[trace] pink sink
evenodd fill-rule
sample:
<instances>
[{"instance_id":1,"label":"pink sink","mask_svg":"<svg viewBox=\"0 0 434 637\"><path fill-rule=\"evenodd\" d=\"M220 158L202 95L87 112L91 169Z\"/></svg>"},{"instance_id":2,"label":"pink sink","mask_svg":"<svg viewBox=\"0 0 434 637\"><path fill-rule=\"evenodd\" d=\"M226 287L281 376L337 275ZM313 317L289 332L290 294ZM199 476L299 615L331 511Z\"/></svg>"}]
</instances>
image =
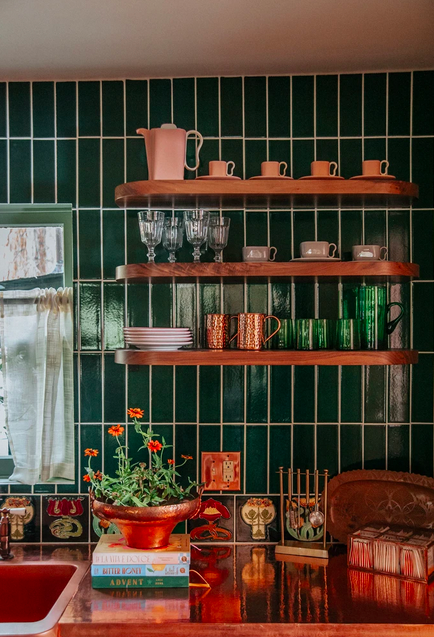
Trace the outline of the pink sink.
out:
<instances>
[{"instance_id":1,"label":"pink sink","mask_svg":"<svg viewBox=\"0 0 434 637\"><path fill-rule=\"evenodd\" d=\"M85 562L70 563L49 561L50 562L33 562L18 563L10 562L0 562L0 636L35 635L45 633L46 637L57 634L55 628L67 605L77 590L80 582L87 570L89 564Z\"/></svg>"}]
</instances>

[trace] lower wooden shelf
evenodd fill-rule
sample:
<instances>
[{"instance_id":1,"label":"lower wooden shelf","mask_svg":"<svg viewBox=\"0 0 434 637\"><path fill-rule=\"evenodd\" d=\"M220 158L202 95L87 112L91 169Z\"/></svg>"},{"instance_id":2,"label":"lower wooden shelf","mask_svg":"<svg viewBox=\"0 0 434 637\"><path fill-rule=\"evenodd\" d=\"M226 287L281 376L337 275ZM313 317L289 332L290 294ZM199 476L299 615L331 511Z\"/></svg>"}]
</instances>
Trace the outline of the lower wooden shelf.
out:
<instances>
[{"instance_id":1,"label":"lower wooden shelf","mask_svg":"<svg viewBox=\"0 0 434 637\"><path fill-rule=\"evenodd\" d=\"M128 349L121 349L115 351L115 362L120 364L137 365L268 365L394 365L414 364L418 362L418 352L414 350L370 350L348 351L326 350L305 351L295 350L272 350L246 351L234 349L219 350L197 349L192 349L172 351L148 351Z\"/></svg>"}]
</instances>

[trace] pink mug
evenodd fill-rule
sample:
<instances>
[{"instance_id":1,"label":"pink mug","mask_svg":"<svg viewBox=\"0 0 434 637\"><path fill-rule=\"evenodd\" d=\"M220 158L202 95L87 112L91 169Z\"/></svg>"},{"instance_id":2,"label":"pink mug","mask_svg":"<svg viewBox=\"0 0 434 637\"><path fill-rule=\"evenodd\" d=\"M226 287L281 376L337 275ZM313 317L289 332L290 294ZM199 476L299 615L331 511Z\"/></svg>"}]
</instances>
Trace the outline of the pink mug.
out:
<instances>
[{"instance_id":1,"label":"pink mug","mask_svg":"<svg viewBox=\"0 0 434 637\"><path fill-rule=\"evenodd\" d=\"M311 176L322 177L336 176L338 166L336 162L320 161L313 161L311 164Z\"/></svg>"},{"instance_id":2,"label":"pink mug","mask_svg":"<svg viewBox=\"0 0 434 637\"><path fill-rule=\"evenodd\" d=\"M209 162L209 176L222 177L233 176L233 172L236 164L232 161L227 162L223 161L219 161L215 160Z\"/></svg>"},{"instance_id":3,"label":"pink mug","mask_svg":"<svg viewBox=\"0 0 434 637\"><path fill-rule=\"evenodd\" d=\"M264 177L275 177L286 176L287 166L286 162L270 161L266 161L261 163L261 175ZM280 171L282 166L284 171L280 172Z\"/></svg>"}]
</instances>

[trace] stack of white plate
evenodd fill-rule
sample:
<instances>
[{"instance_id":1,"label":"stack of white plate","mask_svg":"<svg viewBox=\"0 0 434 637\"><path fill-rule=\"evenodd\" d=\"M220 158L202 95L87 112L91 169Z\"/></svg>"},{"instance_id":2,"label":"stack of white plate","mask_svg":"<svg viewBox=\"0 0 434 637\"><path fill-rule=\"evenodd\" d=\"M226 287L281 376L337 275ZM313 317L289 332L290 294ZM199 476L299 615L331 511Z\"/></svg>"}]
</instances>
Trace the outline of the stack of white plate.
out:
<instances>
[{"instance_id":1,"label":"stack of white plate","mask_svg":"<svg viewBox=\"0 0 434 637\"><path fill-rule=\"evenodd\" d=\"M130 327L124 329L124 337L126 345L133 345L142 350L169 351L177 350L185 346L192 346L193 340L191 330L187 328L148 328Z\"/></svg>"}]
</instances>

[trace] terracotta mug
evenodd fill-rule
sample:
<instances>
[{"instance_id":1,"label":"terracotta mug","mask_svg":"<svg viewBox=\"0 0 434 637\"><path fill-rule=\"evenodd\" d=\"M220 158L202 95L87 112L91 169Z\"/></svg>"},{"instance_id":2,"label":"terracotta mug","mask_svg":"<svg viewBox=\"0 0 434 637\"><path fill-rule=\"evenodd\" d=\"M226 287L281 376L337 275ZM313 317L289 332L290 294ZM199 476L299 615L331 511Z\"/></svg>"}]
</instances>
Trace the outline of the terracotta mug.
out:
<instances>
[{"instance_id":1,"label":"terracotta mug","mask_svg":"<svg viewBox=\"0 0 434 637\"><path fill-rule=\"evenodd\" d=\"M323 177L336 176L338 166L336 162L320 161L313 161L311 164L311 175L317 177Z\"/></svg>"},{"instance_id":2,"label":"terracotta mug","mask_svg":"<svg viewBox=\"0 0 434 637\"><path fill-rule=\"evenodd\" d=\"M366 160L362 162L362 174L365 176L371 176L371 177L388 175L387 174L389 163L387 160ZM384 170L382 168L384 164Z\"/></svg>"},{"instance_id":3,"label":"terracotta mug","mask_svg":"<svg viewBox=\"0 0 434 637\"><path fill-rule=\"evenodd\" d=\"M223 161L219 161L209 161L209 175L216 177L222 177L233 176L233 172L236 164L232 161L227 162Z\"/></svg>"},{"instance_id":4,"label":"terracotta mug","mask_svg":"<svg viewBox=\"0 0 434 637\"><path fill-rule=\"evenodd\" d=\"M233 317L238 319L238 331L230 340L237 338L237 348L244 350L261 350L264 344L274 336L280 330L281 322L276 316L259 313L240 313ZM266 338L264 334L265 322L269 319L275 319L278 324L278 328Z\"/></svg>"},{"instance_id":5,"label":"terracotta mug","mask_svg":"<svg viewBox=\"0 0 434 637\"><path fill-rule=\"evenodd\" d=\"M205 314L205 346L209 349L223 349L229 347L230 323L232 317L228 314Z\"/></svg>"},{"instance_id":6,"label":"terracotta mug","mask_svg":"<svg viewBox=\"0 0 434 637\"><path fill-rule=\"evenodd\" d=\"M261 163L261 176L266 177L278 177L286 175L287 167L287 163L282 161L283 162L273 161L266 161ZM282 173L281 171L281 167L283 167Z\"/></svg>"}]
</instances>

